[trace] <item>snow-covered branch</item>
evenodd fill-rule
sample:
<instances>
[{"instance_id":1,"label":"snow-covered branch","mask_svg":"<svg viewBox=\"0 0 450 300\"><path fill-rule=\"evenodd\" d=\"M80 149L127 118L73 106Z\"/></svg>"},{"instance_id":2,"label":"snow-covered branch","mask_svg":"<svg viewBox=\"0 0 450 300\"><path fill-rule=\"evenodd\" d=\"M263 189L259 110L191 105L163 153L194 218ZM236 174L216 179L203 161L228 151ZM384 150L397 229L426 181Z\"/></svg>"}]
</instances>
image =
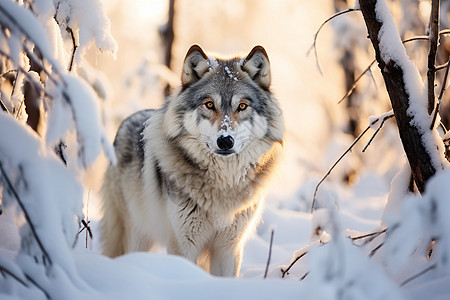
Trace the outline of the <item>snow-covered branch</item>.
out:
<instances>
[{"instance_id":1,"label":"snow-covered branch","mask_svg":"<svg viewBox=\"0 0 450 300\"><path fill-rule=\"evenodd\" d=\"M384 79L398 126L400 135L405 152L408 158L416 185L420 192L424 191L426 181L447 165L444 155L444 147L435 130L428 130L431 120L427 110L425 93L420 75L417 69L408 58L394 22L386 3L382 0L361 0L360 6L368 30L369 36L376 53L376 58Z\"/></svg>"}]
</instances>

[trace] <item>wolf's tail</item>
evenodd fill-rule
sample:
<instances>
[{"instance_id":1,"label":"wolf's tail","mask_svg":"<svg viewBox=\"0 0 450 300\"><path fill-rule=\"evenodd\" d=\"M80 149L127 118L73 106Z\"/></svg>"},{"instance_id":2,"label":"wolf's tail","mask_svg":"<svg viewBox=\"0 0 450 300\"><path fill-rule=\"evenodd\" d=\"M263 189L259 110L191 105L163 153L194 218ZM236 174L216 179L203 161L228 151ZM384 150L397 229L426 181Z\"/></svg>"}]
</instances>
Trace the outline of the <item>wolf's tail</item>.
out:
<instances>
[{"instance_id":1,"label":"wolf's tail","mask_svg":"<svg viewBox=\"0 0 450 300\"><path fill-rule=\"evenodd\" d=\"M101 221L101 229L102 233L101 235L103 254L110 257L115 257L125 253L124 237L125 233L125 225L124 220L126 212L126 207L123 207L125 203L123 197L120 184L115 181L120 177L114 174L117 170L114 166L110 166L105 174L101 192L103 199L102 203L103 217Z\"/></svg>"}]
</instances>

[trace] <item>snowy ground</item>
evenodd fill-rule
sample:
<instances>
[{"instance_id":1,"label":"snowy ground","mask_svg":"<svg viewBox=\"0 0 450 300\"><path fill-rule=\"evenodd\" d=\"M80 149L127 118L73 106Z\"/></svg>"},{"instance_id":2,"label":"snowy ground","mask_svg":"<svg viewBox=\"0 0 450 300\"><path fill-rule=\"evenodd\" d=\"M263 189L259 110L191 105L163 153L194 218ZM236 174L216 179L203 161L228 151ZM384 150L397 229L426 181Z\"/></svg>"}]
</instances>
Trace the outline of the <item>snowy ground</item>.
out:
<instances>
[{"instance_id":1,"label":"snowy ground","mask_svg":"<svg viewBox=\"0 0 450 300\"><path fill-rule=\"evenodd\" d=\"M112 259L101 256L99 221L102 217L98 191L107 162L101 157L85 174L66 169L39 137L11 118L0 114L0 161L11 170L21 170L16 175L18 189L26 196L38 221L46 217L44 239L58 263L46 274L35 243L27 250L27 240L20 240L22 219L16 220L16 201L10 201L0 219L0 299L46 299L41 290L48 290L55 299L317 299L447 299L450 294L449 257L450 253L447 195L450 177L448 173L436 179L430 193L421 198L407 197L401 191L409 177L403 173L393 182L394 176L402 170L405 160L396 128L392 120L388 122L365 153L360 152L373 130L347 156L320 187L316 207L327 207L311 214L310 210L315 187L327 170L352 142L353 138L343 132L347 118L344 106L335 103L344 94L342 72L337 63L335 46L348 40L335 38L331 25L326 26L318 41L323 75L317 69L314 59L305 55L321 22L333 13L332 1L248 1L193 1L179 1L177 36L173 51L173 68L178 75L185 52L192 43L199 43L205 50L229 54L246 53L256 44L264 44L271 61L274 93L282 106L287 127L283 161L268 188L261 222L246 244L239 278L215 278L183 258L167 255L163 249L156 253L135 253ZM162 90L157 77L163 74L177 82L178 76L169 73L158 64L161 49L156 29L164 21L162 1L135 1L115 0L106 5L114 36L120 44L116 62L95 52L85 54L91 65L79 62L78 74L86 72L101 82L102 119L110 142L121 119L138 109L161 106ZM344 236L379 230L388 198L392 199L388 223L401 217L406 225L393 232L396 239L388 241L375 252L383 236L377 236L363 247L354 245ZM90 222L93 238L85 240L86 232L81 232L74 251L66 240L68 227L77 225L72 218L81 206L77 181L81 176L83 185L83 214ZM93 160L104 145L98 142L103 133L95 116L90 116L88 121L79 121L76 128L90 142L87 160ZM371 83L362 81L364 98L360 114L365 126L368 115L379 115L390 109L379 90L376 101L371 98L374 88ZM55 141L65 133L67 107L61 104L58 123L53 123ZM74 76L63 75L72 96L86 91ZM425 259L431 233L442 237L430 262ZM437 226L428 220L423 212L431 211L438 198ZM17 281L6 275L5 267L19 274L31 274L35 283L19 276ZM85 107L95 114L96 104L80 102L77 118L82 118ZM74 1L80 5L74 16L70 10L63 11L73 17L85 17L84 1ZM282 269L300 254L304 254L282 279ZM85 25L97 26L92 15L86 14ZM417 273L439 262L439 267L416 277ZM367 46L359 62L364 68L367 54ZM263 279L270 251L271 255L267 278ZM23 164L36 174L21 173ZM25 179L38 184L29 190ZM359 34L366 43L366 32L359 29ZM46 205L35 208L36 198ZM86 92L81 100L95 96ZM29 254L17 256L20 248ZM71 153L76 157L77 148Z\"/></svg>"}]
</instances>

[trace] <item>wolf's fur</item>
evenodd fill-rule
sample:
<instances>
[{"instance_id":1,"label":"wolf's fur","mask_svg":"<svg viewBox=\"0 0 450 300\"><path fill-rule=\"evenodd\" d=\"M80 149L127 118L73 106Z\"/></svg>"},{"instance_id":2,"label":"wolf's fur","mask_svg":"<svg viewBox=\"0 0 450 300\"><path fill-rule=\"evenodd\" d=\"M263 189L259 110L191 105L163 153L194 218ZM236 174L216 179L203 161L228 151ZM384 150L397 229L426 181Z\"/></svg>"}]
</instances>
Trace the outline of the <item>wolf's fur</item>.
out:
<instances>
[{"instance_id":1,"label":"wolf's fur","mask_svg":"<svg viewBox=\"0 0 450 300\"><path fill-rule=\"evenodd\" d=\"M210 273L217 275L238 276L244 239L252 224L258 220L261 203L260 191L277 158L282 143L284 127L280 108L270 92L270 66L266 51L260 46L255 47L246 58L218 59L208 57L199 46L193 45L187 53L183 67L181 88L170 97L162 109L140 111L127 118L120 126L114 144L118 161L117 165L109 167L105 175L102 191L104 216L101 223L104 254L112 257L134 251L148 251L154 243L166 244L169 253L183 256L194 262L204 253L208 254Z\"/></svg>"}]
</instances>

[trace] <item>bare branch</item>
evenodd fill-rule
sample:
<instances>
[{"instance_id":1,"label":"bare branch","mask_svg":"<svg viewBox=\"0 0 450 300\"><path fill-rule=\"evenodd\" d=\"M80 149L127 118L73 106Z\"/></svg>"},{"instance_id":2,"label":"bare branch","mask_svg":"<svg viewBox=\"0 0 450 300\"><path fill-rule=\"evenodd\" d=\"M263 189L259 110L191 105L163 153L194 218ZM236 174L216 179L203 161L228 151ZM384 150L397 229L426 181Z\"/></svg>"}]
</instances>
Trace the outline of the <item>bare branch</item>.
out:
<instances>
[{"instance_id":1,"label":"bare branch","mask_svg":"<svg viewBox=\"0 0 450 300\"><path fill-rule=\"evenodd\" d=\"M27 283L25 282L16 275L11 271L4 267L0 265L0 274L1 272L3 276L5 272L7 274L10 276L23 285L23 286L28 287Z\"/></svg>"},{"instance_id":2,"label":"bare branch","mask_svg":"<svg viewBox=\"0 0 450 300\"><path fill-rule=\"evenodd\" d=\"M379 126L374 133L366 145L363 149L362 152L364 153L375 137L381 129L383 126L386 120L390 119L390 118L394 117L394 113L392 111L390 114L386 115L383 117ZM373 125L380 120L378 119L371 124L372 125Z\"/></svg>"},{"instance_id":3,"label":"bare branch","mask_svg":"<svg viewBox=\"0 0 450 300\"><path fill-rule=\"evenodd\" d=\"M309 49L307 52L307 55L310 55L309 54L312 49L314 49L314 53L316 61L316 64L318 68L320 73L323 74L322 71L319 61L318 57L316 44L317 42L317 38L319 33L325 24L326 24L333 19L341 15L351 12L355 11L359 11L361 9L347 9L347 10L339 12L330 17L321 24L319 28L316 32L314 36L314 40L313 44Z\"/></svg>"},{"instance_id":4,"label":"bare branch","mask_svg":"<svg viewBox=\"0 0 450 300\"><path fill-rule=\"evenodd\" d=\"M447 65L443 80L440 93L438 97L438 101L437 102L435 110L434 108L434 113L432 121L430 125L430 130L431 130L436 126L434 126L436 121L437 115L439 112L439 110L443 95L446 89L448 75L449 71L450 61L450 56L448 62L447 60Z\"/></svg>"},{"instance_id":5,"label":"bare branch","mask_svg":"<svg viewBox=\"0 0 450 300\"><path fill-rule=\"evenodd\" d=\"M430 28L429 35L430 44L430 48L428 56L428 69L427 73L428 91L428 112L430 116L435 106L435 93L434 89L435 79L435 64L437 52L437 48L439 40L439 16L440 0L432 0L431 3L432 8L431 9L430 20L429 24Z\"/></svg>"},{"instance_id":6,"label":"bare branch","mask_svg":"<svg viewBox=\"0 0 450 300\"><path fill-rule=\"evenodd\" d=\"M6 72L0 75L0 77L4 77L10 74L11 73L19 71L17 70L12 69L14 70L9 70Z\"/></svg>"},{"instance_id":7,"label":"bare branch","mask_svg":"<svg viewBox=\"0 0 450 300\"><path fill-rule=\"evenodd\" d=\"M9 113L9 111L1 99L0 100L0 106L2 109L4 111L8 113Z\"/></svg>"},{"instance_id":8,"label":"bare branch","mask_svg":"<svg viewBox=\"0 0 450 300\"><path fill-rule=\"evenodd\" d=\"M316 198L319 186L323 183L326 178L331 174L331 172L336 166L345 156L354 146L363 136L370 128L370 126L368 126L354 141L350 146L338 159L319 182L316 187L314 192L313 199L311 207L311 214L314 210L315 202L316 202Z\"/></svg>"},{"instance_id":9,"label":"bare branch","mask_svg":"<svg viewBox=\"0 0 450 300\"><path fill-rule=\"evenodd\" d=\"M45 295L47 299L51 299L51 298L47 291L35 281L32 277L27 274L25 274L25 276L27 279L28 280L36 287Z\"/></svg>"},{"instance_id":10,"label":"bare branch","mask_svg":"<svg viewBox=\"0 0 450 300\"><path fill-rule=\"evenodd\" d=\"M44 257L48 260L49 264L52 265L52 261L48 253L44 247L36 231L36 229L24 204L21 200L19 196L11 182L8 175L4 169L2 164L0 161L0 169L2 174L9 189L16 199L18 203L24 214L26 220L29 225L30 228L32 233L38 244L38 245L42 252Z\"/></svg>"},{"instance_id":11,"label":"bare branch","mask_svg":"<svg viewBox=\"0 0 450 300\"><path fill-rule=\"evenodd\" d=\"M384 242L381 243L370 252L369 257L373 257L379 249L383 246L384 246Z\"/></svg>"},{"instance_id":12,"label":"bare branch","mask_svg":"<svg viewBox=\"0 0 450 300\"><path fill-rule=\"evenodd\" d=\"M75 56L76 51L78 47L77 43L76 45L75 37L73 31L69 26L68 28L67 26L66 31L70 34L73 45L72 53L70 63L68 69L69 72L71 72L73 68L73 64Z\"/></svg>"},{"instance_id":13,"label":"bare branch","mask_svg":"<svg viewBox=\"0 0 450 300\"><path fill-rule=\"evenodd\" d=\"M350 96L356 88L357 84L364 75L369 71L371 71L371 68L376 61L376 59L374 59L364 71L355 79L354 83L351 88L347 92L338 102L337 104L339 104L344 100ZM429 40L429 36L415 36L408 39L402 41L404 44L407 43L418 40L427 41ZM450 30L446 30L439 32L439 36L440 35L450 34ZM435 71L439 71L441 67L444 68L446 67L438 66L440 67L435 67Z\"/></svg>"},{"instance_id":14,"label":"bare branch","mask_svg":"<svg viewBox=\"0 0 450 300\"><path fill-rule=\"evenodd\" d=\"M295 264L298 261L307 254L308 254L308 251L305 252L295 258L286 269L281 269L282 274L282 278L286 277L285 276L289 271Z\"/></svg>"},{"instance_id":15,"label":"bare branch","mask_svg":"<svg viewBox=\"0 0 450 300\"><path fill-rule=\"evenodd\" d=\"M267 276L270 263L272 250L273 242L274 231L272 228L271 234L269 250L268 258L265 271L264 276L264 280Z\"/></svg>"},{"instance_id":16,"label":"bare branch","mask_svg":"<svg viewBox=\"0 0 450 300\"><path fill-rule=\"evenodd\" d=\"M437 264L433 264L420 272L408 278L399 284L400 288L401 287L412 281L417 278L423 275L431 270L435 269L437 266Z\"/></svg>"},{"instance_id":17,"label":"bare branch","mask_svg":"<svg viewBox=\"0 0 450 300\"><path fill-rule=\"evenodd\" d=\"M370 237L375 237L387 232L388 228L384 228L383 230L378 231L365 234L358 236L352 237L348 237L353 241Z\"/></svg>"},{"instance_id":18,"label":"bare branch","mask_svg":"<svg viewBox=\"0 0 450 300\"><path fill-rule=\"evenodd\" d=\"M339 104L344 100L351 95L356 88L357 84L362 77L368 72L376 61L375 58L369 65L355 80L350 90L339 100L337 104Z\"/></svg>"}]
</instances>

